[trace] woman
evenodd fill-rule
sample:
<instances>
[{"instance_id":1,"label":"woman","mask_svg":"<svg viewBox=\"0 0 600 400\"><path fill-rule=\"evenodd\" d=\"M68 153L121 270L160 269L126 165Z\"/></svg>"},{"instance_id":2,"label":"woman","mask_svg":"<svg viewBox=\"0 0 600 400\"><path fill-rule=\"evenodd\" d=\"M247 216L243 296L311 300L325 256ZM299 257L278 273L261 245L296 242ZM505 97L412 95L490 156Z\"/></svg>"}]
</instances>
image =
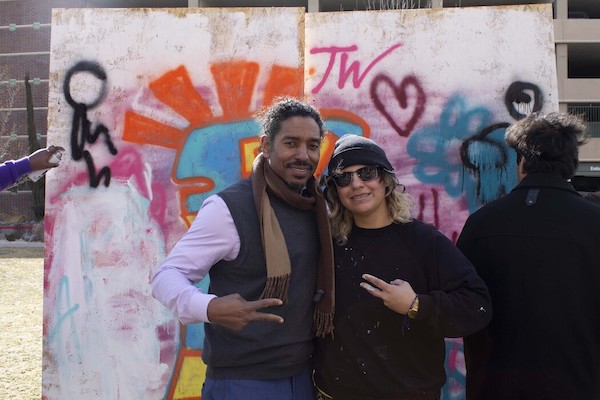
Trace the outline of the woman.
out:
<instances>
[{"instance_id":1,"label":"woman","mask_svg":"<svg viewBox=\"0 0 600 400\"><path fill-rule=\"evenodd\" d=\"M393 399L438 399L446 378L444 369L445 337L459 337L473 333L484 327L491 319L491 305L487 288L470 263L447 238L432 226L411 218L411 198L401 190L385 152L373 140L355 135L345 135L337 141L328 167L329 175L323 178L331 214L336 280L334 334L319 340L315 361L315 384L322 399L348 400Z\"/></svg>"}]
</instances>

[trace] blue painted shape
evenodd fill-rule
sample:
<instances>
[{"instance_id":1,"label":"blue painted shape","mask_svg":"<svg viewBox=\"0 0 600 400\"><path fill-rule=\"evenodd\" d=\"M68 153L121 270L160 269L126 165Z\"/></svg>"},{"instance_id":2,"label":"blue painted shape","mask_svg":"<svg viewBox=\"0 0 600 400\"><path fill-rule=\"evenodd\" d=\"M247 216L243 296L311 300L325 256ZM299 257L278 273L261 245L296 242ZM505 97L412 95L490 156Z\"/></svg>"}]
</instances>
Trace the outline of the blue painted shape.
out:
<instances>
[{"instance_id":1,"label":"blue painted shape","mask_svg":"<svg viewBox=\"0 0 600 400\"><path fill-rule=\"evenodd\" d=\"M447 380L441 391L441 400L464 400L466 395L466 377L456 366L450 367L450 359L456 360L461 357L464 361L464 348L462 342L458 342L453 340L445 340L445 355L446 355L444 364Z\"/></svg>"},{"instance_id":2,"label":"blue painted shape","mask_svg":"<svg viewBox=\"0 0 600 400\"><path fill-rule=\"evenodd\" d=\"M477 166L479 186L477 197L481 204L485 204L496 199L509 192L517 185L516 162L516 153L504 143L505 128L501 128L494 131L487 135L487 139L493 141L493 144L482 141L477 141L471 142L468 153L470 162ZM503 159L506 154L506 160Z\"/></svg>"},{"instance_id":3,"label":"blue painted shape","mask_svg":"<svg viewBox=\"0 0 600 400\"><path fill-rule=\"evenodd\" d=\"M206 177L212 179L215 185L211 191L195 195L189 196L187 206L191 212L196 212L207 197L220 191L240 178L241 157L239 149L240 140L252 137L257 137L260 130L259 124L254 120L246 120L238 122L219 124L193 130L188 137L183 147L176 169L176 178L181 179L200 177Z\"/></svg>"},{"instance_id":4,"label":"blue painted shape","mask_svg":"<svg viewBox=\"0 0 600 400\"><path fill-rule=\"evenodd\" d=\"M514 151L508 150L503 141L504 129L498 129L486 137L493 139L509 153L508 163L498 165L499 154L498 149L482 142L473 142L469 149L470 161L478 166L478 177L474 176L463 164L460 155L460 147L464 141L478 134L491 124L492 113L482 106L468 109L465 98L456 95L451 97L445 105L437 125L429 125L413 133L408 140L406 150L408 155L417 160L412 172L418 180L426 184L441 185L450 197L457 198L466 194L469 211L473 212L483 204L498 197L502 193L510 190L515 185L514 168Z\"/></svg>"},{"instance_id":5,"label":"blue painted shape","mask_svg":"<svg viewBox=\"0 0 600 400\"><path fill-rule=\"evenodd\" d=\"M334 133L339 137L340 137L346 134L353 134L361 136L364 136L364 132L362 128L358 125L350 122L345 121L333 120L324 120L323 125L325 130L330 131Z\"/></svg>"},{"instance_id":6,"label":"blue painted shape","mask_svg":"<svg viewBox=\"0 0 600 400\"><path fill-rule=\"evenodd\" d=\"M458 96L454 96L449 99L442 111L438 126L428 126L412 134L407 143L407 153L418 161L413 170L414 175L422 182L432 184L443 185L447 193L452 197L459 197L463 191L463 181L462 172L463 166L458 153L459 146L466 139L476 134L489 124L491 116L489 111L482 108L466 110L466 101Z\"/></svg>"},{"instance_id":7,"label":"blue painted shape","mask_svg":"<svg viewBox=\"0 0 600 400\"><path fill-rule=\"evenodd\" d=\"M48 335L48 342L52 342L61 343L61 328L65 323L69 323L70 329L69 335L73 340L75 348L75 356L80 363L81 361L81 345L79 339L79 334L76 329L76 323L73 318L73 315L79 310L79 303L71 304L69 279L67 276L63 276L60 281L57 289L56 310L56 320L55 324L50 331Z\"/></svg>"}]
</instances>

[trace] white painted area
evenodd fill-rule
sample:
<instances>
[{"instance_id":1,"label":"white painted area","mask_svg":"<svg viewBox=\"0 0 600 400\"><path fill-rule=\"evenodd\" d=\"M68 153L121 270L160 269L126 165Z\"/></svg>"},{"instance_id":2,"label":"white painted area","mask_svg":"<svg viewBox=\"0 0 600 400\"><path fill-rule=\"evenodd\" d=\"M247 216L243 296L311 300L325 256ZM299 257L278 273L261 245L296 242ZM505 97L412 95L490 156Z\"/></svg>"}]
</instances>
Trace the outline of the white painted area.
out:
<instances>
[{"instance_id":1,"label":"white painted area","mask_svg":"<svg viewBox=\"0 0 600 400\"><path fill-rule=\"evenodd\" d=\"M47 178L47 249L51 255L46 266L47 280L44 297L45 336L44 349L43 395L49 400L66 399L161 399L165 397L173 370L179 338L178 325L166 308L152 298L149 285L152 274L183 231L176 186L169 182L175 151L122 141L125 113L133 111L184 132L190 123L152 96L148 85L164 74L181 66L186 68L193 86L205 98L217 118L222 114L210 68L215 63L238 61L255 62L261 66L257 86L264 86L271 65L302 68L302 39L298 24L303 18L303 10L298 8L278 9L53 9L51 48L48 139L67 149L61 168ZM106 82L86 72L72 75L69 93L75 102L90 105L84 119L74 120L74 108L66 102L63 85L68 71L80 61L98 64L107 75ZM112 173L110 185L91 188L85 159L73 160L71 135L74 124L78 126L76 142L92 155L96 172L108 165ZM103 125L120 153L110 154L102 136L93 143L82 136L81 123L89 123L91 135ZM253 101L254 107L263 100L257 96ZM106 97L98 98L104 87Z\"/></svg>"},{"instance_id":2,"label":"white painted area","mask_svg":"<svg viewBox=\"0 0 600 400\"><path fill-rule=\"evenodd\" d=\"M348 64L358 60L362 72L370 61L394 44L401 43L401 47L377 64L369 74L371 78L379 72L386 72L398 80L409 74L416 75L427 89L429 96L438 95L445 97L456 92L475 98L483 104L493 105L509 83L518 80L531 80L547 90L546 102L549 109L558 109L556 73L554 54L552 10L550 5L528 5L530 6L480 7L410 10L374 11L306 14L306 70L313 68L318 72L314 75L306 74L307 89L312 89L322 80L329 59L327 55L310 54L310 49L334 46L343 47L356 46L357 50L349 54ZM342 97L348 108L360 109L368 99L368 76L360 88L356 89L348 82L341 91L336 84L339 77L340 56L338 56L328 82L315 97L319 103L327 103L327 96ZM425 116L429 119L435 119L435 104Z\"/></svg>"},{"instance_id":3,"label":"white painted area","mask_svg":"<svg viewBox=\"0 0 600 400\"><path fill-rule=\"evenodd\" d=\"M426 98L423 113L410 134L429 127L437 127L449 99L456 95L464 100L462 114L483 109L490 113L491 123L514 122L504 103L504 96L510 84L516 81L530 82L543 90L543 111L558 110L558 91L553 36L552 6L548 4L492 7L474 7L434 9L311 13L306 15L305 70L306 92L318 107L350 110L366 121L371 130L371 137L386 149L400 179L415 197L424 196L427 209L425 215L429 222L433 221L434 213L430 211L433 189L440 191L438 225L448 236L460 230L469 212L459 200L445 195L443 187L423 184L412 173L417 161L406 154L407 136L399 135L374 104L370 83L380 74L386 75L397 88L406 77L413 76L419 81ZM415 107L416 92L410 85L405 92L408 97L407 108L402 108L390 87L381 87L376 91L384 101L386 109L400 126L405 126ZM449 137L445 155L451 163L460 164L459 144ZM336 53L315 51L333 47L352 50ZM378 57L396 45L400 46L377 61ZM441 131L438 141L444 139Z\"/></svg>"},{"instance_id":4,"label":"white painted area","mask_svg":"<svg viewBox=\"0 0 600 400\"><path fill-rule=\"evenodd\" d=\"M44 394L48 399L77 398L129 399L144 398L159 398L164 389L164 376L168 374L169 366L159 363L159 341L156 335L156 326L170 322L170 313L151 297L149 279L159 261L163 257L159 226L148 220L148 202L129 182L114 182L108 190L91 191L86 188L75 188L63 194L61 201L51 210L56 219L56 226L50 246L54 255L50 267L45 299L47 332L45 336L45 360L44 381L54 383L44 385ZM46 309L50 305L54 306L52 310Z\"/></svg>"}]
</instances>

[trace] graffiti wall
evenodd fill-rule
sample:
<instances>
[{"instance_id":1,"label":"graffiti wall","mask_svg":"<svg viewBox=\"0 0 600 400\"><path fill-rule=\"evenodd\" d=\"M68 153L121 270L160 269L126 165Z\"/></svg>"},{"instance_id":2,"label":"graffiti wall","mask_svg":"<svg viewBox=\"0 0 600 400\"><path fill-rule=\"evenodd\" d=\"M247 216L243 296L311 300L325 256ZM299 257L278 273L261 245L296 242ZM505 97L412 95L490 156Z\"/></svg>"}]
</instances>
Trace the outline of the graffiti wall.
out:
<instances>
[{"instance_id":1,"label":"graffiti wall","mask_svg":"<svg viewBox=\"0 0 600 400\"><path fill-rule=\"evenodd\" d=\"M512 189L516 183L515 156L502 142L504 131L509 124L533 111L556 110L558 106L551 8L547 6L488 7L346 13L313 13L306 16L305 91L319 108L335 108L351 111L366 122L371 137L385 148L401 182L416 201L414 216L437 227L455 242L469 213ZM442 394L445 399L464 399L465 368L461 340L447 340L447 367L448 381Z\"/></svg>"},{"instance_id":2,"label":"graffiti wall","mask_svg":"<svg viewBox=\"0 0 600 400\"><path fill-rule=\"evenodd\" d=\"M201 356L204 334L202 324L183 327L150 294L150 276L190 224L204 199L248 174L257 151L259 127L251 114L279 95L305 96L322 111L328 135L321 151L325 162L336 137L348 132L372 137L385 146L401 181L416 200L415 216L434 225L455 240L468 213L514 187L514 158L501 141L505 126L532 111L557 109L557 91L550 5L507 7L305 14L302 8L191 9L54 9L52 24L48 141L66 148L60 167L47 173L44 304L43 395L45 399L199 399L204 370ZM448 383L443 391L445 399L464 398L464 366L460 340L448 340Z\"/></svg>"}]
</instances>

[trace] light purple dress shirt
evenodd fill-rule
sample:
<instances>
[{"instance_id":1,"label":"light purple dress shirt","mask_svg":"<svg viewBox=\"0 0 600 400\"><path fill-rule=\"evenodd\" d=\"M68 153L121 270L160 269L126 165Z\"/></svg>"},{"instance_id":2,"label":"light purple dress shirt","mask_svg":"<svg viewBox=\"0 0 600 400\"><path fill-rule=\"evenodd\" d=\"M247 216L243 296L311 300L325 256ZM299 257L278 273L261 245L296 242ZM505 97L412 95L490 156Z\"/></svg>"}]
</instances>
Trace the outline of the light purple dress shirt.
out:
<instances>
[{"instance_id":1,"label":"light purple dress shirt","mask_svg":"<svg viewBox=\"0 0 600 400\"><path fill-rule=\"evenodd\" d=\"M177 243L155 273L151 283L153 296L172 311L175 316L184 324L203 322L209 322L207 314L208 303L217 296L204 293L194 285L208 274L212 266L221 260L231 261L237 257L240 247L240 238L229 210L222 198L216 195L207 198L198 212L190 228Z\"/></svg>"}]
</instances>

